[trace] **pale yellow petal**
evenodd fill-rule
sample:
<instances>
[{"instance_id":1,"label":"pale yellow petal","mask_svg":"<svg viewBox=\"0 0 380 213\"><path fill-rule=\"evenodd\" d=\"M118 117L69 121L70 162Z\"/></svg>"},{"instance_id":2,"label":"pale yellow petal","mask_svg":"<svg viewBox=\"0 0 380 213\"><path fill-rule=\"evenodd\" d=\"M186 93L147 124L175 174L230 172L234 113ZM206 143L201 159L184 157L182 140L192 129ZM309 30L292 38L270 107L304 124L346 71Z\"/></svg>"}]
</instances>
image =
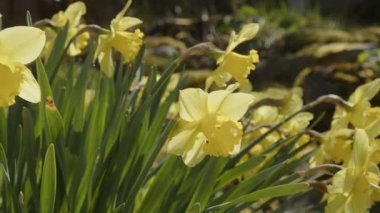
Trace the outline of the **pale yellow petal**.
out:
<instances>
[{"instance_id":1,"label":"pale yellow petal","mask_svg":"<svg viewBox=\"0 0 380 213\"><path fill-rule=\"evenodd\" d=\"M168 153L172 153L173 154L182 156L182 155L193 147L196 138L197 132L197 126L192 124L187 124L182 128L180 132L171 139L168 143L166 147Z\"/></svg>"},{"instance_id":2,"label":"pale yellow petal","mask_svg":"<svg viewBox=\"0 0 380 213\"><path fill-rule=\"evenodd\" d=\"M377 79L363 85L359 86L351 96L350 95L349 102L356 104L362 101L368 101L370 100L379 92L380 88L380 78Z\"/></svg>"},{"instance_id":3,"label":"pale yellow petal","mask_svg":"<svg viewBox=\"0 0 380 213\"><path fill-rule=\"evenodd\" d=\"M99 62L101 71L103 71L108 77L112 77L114 72L114 64L113 59L112 48L109 43L110 43L110 39L112 39L110 35L103 35L98 37L98 45L95 54L95 58L97 58L98 62Z\"/></svg>"},{"instance_id":4,"label":"pale yellow petal","mask_svg":"<svg viewBox=\"0 0 380 213\"><path fill-rule=\"evenodd\" d=\"M75 27L79 25L81 17L86 13L86 5L82 2L80 0L69 5L64 13L64 16L67 17L68 20L71 27Z\"/></svg>"},{"instance_id":5,"label":"pale yellow petal","mask_svg":"<svg viewBox=\"0 0 380 213\"><path fill-rule=\"evenodd\" d=\"M333 184L328 187L328 192L331 194L335 194L339 193L343 194L345 191L343 190L347 187L344 185L349 185L349 187L353 187L351 183L353 182L349 181L346 181L347 173L347 171L344 167L343 169L339 171L333 176L332 183Z\"/></svg>"},{"instance_id":6,"label":"pale yellow petal","mask_svg":"<svg viewBox=\"0 0 380 213\"><path fill-rule=\"evenodd\" d=\"M196 123L191 123L184 126L182 131L172 138L168 143L167 147L167 152L177 155L182 156L183 161L186 165L191 167L197 164L205 157L205 153L203 152L202 147L206 140L202 133L199 133Z\"/></svg>"},{"instance_id":7,"label":"pale yellow petal","mask_svg":"<svg viewBox=\"0 0 380 213\"><path fill-rule=\"evenodd\" d=\"M380 108L378 107L374 107L369 110L369 114L368 115L369 119L371 119L369 123L366 125L365 129L367 133L370 138L375 138L379 136L380 132Z\"/></svg>"},{"instance_id":8,"label":"pale yellow petal","mask_svg":"<svg viewBox=\"0 0 380 213\"><path fill-rule=\"evenodd\" d=\"M181 118L186 121L198 121L204 117L208 112L207 106L207 102L208 94L202 90L200 89L191 88L189 89L181 90L180 92L179 103L179 113Z\"/></svg>"},{"instance_id":9,"label":"pale yellow petal","mask_svg":"<svg viewBox=\"0 0 380 213\"><path fill-rule=\"evenodd\" d=\"M41 101L41 93L39 85L32 73L29 69L25 67L24 72L24 80L21 85L21 88L20 93L18 96L25 100L30 102L33 103L37 103Z\"/></svg>"},{"instance_id":10,"label":"pale yellow petal","mask_svg":"<svg viewBox=\"0 0 380 213\"><path fill-rule=\"evenodd\" d=\"M129 8L132 3L132 0L128 0L121 11L116 15L115 20L119 20L123 18L124 17L126 12Z\"/></svg>"},{"instance_id":11,"label":"pale yellow petal","mask_svg":"<svg viewBox=\"0 0 380 213\"><path fill-rule=\"evenodd\" d=\"M360 193L352 193L351 196L349 196L346 202L345 211L347 213L364 213L368 212L368 211L371 206L371 200L370 193L369 193L365 191L361 191Z\"/></svg>"},{"instance_id":12,"label":"pale yellow petal","mask_svg":"<svg viewBox=\"0 0 380 213\"><path fill-rule=\"evenodd\" d=\"M231 34L230 40L228 45L226 49L226 53L228 53L232 51L234 49L240 44L246 41L253 39L256 35L259 29L259 25L256 23L251 23L244 25L241 30L237 35L234 33Z\"/></svg>"},{"instance_id":13,"label":"pale yellow petal","mask_svg":"<svg viewBox=\"0 0 380 213\"><path fill-rule=\"evenodd\" d=\"M119 20L113 20L111 24L113 29L116 31L124 31L128 29L136 26L142 24L142 21L140 19L133 17L124 17Z\"/></svg>"},{"instance_id":14,"label":"pale yellow petal","mask_svg":"<svg viewBox=\"0 0 380 213\"><path fill-rule=\"evenodd\" d=\"M35 60L40 54L45 44L46 39L44 31L37 28L31 27L18 26L4 29L5 30L0 31L0 57L5 57L14 62L18 62L23 64L27 64Z\"/></svg>"},{"instance_id":15,"label":"pale yellow petal","mask_svg":"<svg viewBox=\"0 0 380 213\"><path fill-rule=\"evenodd\" d=\"M329 195L328 199L328 203L326 207L325 208L325 213L344 213L345 203L347 199L344 195L340 194L332 194L334 195Z\"/></svg>"},{"instance_id":16,"label":"pale yellow petal","mask_svg":"<svg viewBox=\"0 0 380 213\"><path fill-rule=\"evenodd\" d=\"M232 76L230 73L226 72L219 66L216 70L212 72L210 76L206 79L206 87L207 89L211 86L214 81L216 85L220 88L226 87L226 82L230 81L232 77Z\"/></svg>"},{"instance_id":17,"label":"pale yellow petal","mask_svg":"<svg viewBox=\"0 0 380 213\"><path fill-rule=\"evenodd\" d=\"M364 129L356 129L355 132L353 143L353 151L350 163L351 166L358 169L362 169L366 168L368 164L369 152L369 139Z\"/></svg>"},{"instance_id":18,"label":"pale yellow petal","mask_svg":"<svg viewBox=\"0 0 380 213\"><path fill-rule=\"evenodd\" d=\"M206 142L206 138L200 133L196 138L196 139L193 145L192 149L191 149L182 156L182 158L185 164L188 166L192 167L199 163L203 160L206 155L203 150L202 148L203 146Z\"/></svg>"},{"instance_id":19,"label":"pale yellow petal","mask_svg":"<svg viewBox=\"0 0 380 213\"><path fill-rule=\"evenodd\" d=\"M253 103L254 99L252 95L244 93L233 93L224 99L224 100L218 110L218 114L228 117L232 119L237 120L241 119L247 111L249 106Z\"/></svg>"},{"instance_id":20,"label":"pale yellow petal","mask_svg":"<svg viewBox=\"0 0 380 213\"><path fill-rule=\"evenodd\" d=\"M208 100L208 112L211 113L216 113L219 109L226 98L235 90L239 88L239 85L237 84L233 84L224 90L219 90L209 93Z\"/></svg>"}]
</instances>

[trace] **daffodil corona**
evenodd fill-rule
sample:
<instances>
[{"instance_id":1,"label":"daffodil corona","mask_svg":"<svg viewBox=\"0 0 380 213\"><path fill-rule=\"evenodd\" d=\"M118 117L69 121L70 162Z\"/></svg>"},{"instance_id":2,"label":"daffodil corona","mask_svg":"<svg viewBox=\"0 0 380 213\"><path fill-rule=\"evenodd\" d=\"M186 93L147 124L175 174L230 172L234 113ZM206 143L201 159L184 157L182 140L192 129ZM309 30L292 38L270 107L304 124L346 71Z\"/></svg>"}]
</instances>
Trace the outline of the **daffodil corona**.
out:
<instances>
[{"instance_id":1,"label":"daffodil corona","mask_svg":"<svg viewBox=\"0 0 380 213\"><path fill-rule=\"evenodd\" d=\"M15 103L15 96L18 96L30 102L35 103L40 102L40 89L38 84L32 73L25 65L35 60L41 52L45 43L45 33L37 28L20 26L16 27L7 28L1 31L0 32L0 107L7 107Z\"/></svg>"},{"instance_id":2,"label":"daffodil corona","mask_svg":"<svg viewBox=\"0 0 380 213\"><path fill-rule=\"evenodd\" d=\"M180 123L179 133L170 140L167 146L168 152L182 156L184 163L189 166L193 166L200 162L206 155L217 156L225 156L232 155L239 152L243 133L242 128L242 124L237 120L241 119L254 99L252 95L243 93L232 93L237 87L237 85L231 85L225 90L216 91L207 93L200 89L185 89L180 92L179 105L179 114L181 119Z\"/></svg>"}]
</instances>

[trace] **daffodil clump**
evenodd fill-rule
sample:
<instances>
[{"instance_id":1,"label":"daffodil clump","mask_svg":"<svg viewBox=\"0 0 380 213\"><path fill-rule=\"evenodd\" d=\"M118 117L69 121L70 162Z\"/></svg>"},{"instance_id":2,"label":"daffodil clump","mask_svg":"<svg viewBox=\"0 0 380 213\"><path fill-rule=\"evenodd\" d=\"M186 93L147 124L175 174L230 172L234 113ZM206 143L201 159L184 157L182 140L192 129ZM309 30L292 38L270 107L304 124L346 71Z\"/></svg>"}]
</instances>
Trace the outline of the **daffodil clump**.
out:
<instances>
[{"instance_id":1,"label":"daffodil clump","mask_svg":"<svg viewBox=\"0 0 380 213\"><path fill-rule=\"evenodd\" d=\"M326 163L334 163L342 165L342 169L333 176L332 184L328 186L328 192L326 196L327 201L326 212L367 212L375 201L379 201L379 187L380 173L377 164L379 164L379 141L380 127L379 118L380 114L379 107L372 107L370 102L380 90L380 79L376 79L357 88L351 95L348 100L351 107L337 106L334 113L331 128L322 138L320 147L311 159L311 166L317 166Z\"/></svg>"}]
</instances>

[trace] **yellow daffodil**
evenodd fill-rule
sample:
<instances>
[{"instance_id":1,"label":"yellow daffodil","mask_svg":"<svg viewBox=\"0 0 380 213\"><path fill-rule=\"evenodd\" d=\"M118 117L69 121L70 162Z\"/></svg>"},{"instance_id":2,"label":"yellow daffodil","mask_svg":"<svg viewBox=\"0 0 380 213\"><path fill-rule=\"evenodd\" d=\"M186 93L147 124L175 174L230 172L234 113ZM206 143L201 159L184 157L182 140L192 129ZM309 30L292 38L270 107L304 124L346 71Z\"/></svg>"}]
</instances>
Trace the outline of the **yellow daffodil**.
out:
<instances>
[{"instance_id":1,"label":"yellow daffodil","mask_svg":"<svg viewBox=\"0 0 380 213\"><path fill-rule=\"evenodd\" d=\"M35 60L41 52L45 43L45 33L37 28L19 26L4 29L0 31L0 107L7 107L15 103L15 96L18 96L30 102L35 103L40 102L40 89L38 84L32 73L25 65Z\"/></svg>"},{"instance_id":2,"label":"yellow daffodil","mask_svg":"<svg viewBox=\"0 0 380 213\"><path fill-rule=\"evenodd\" d=\"M239 86L235 85L231 85L225 90L216 91L207 93L200 89L195 89L191 88L180 91L179 106L179 114L181 119L181 123L179 133L170 140L167 145L167 152L182 156L184 163L189 166L193 166L200 162L206 155L217 156L227 156L237 153L240 149L243 131L242 130L242 124L237 120L241 119L254 99L252 95L243 93L231 93Z\"/></svg>"},{"instance_id":3,"label":"yellow daffodil","mask_svg":"<svg viewBox=\"0 0 380 213\"><path fill-rule=\"evenodd\" d=\"M332 129L345 128L350 124L357 128L366 128L375 125L380 125L375 123L380 119L373 119L376 118L380 118L380 110L375 110L371 109L370 100L379 92L380 88L380 78L373 81L363 85L357 88L354 93L350 96L348 101L353 104L352 109L347 109L341 106L337 105L334 115L332 125Z\"/></svg>"},{"instance_id":4,"label":"yellow daffodil","mask_svg":"<svg viewBox=\"0 0 380 213\"><path fill-rule=\"evenodd\" d=\"M237 34L233 31L232 31L228 45L226 49L221 56L217 59L217 63L218 67L216 69L206 81L206 88L209 88L214 81L218 87L225 87L227 82L233 78L238 82L242 88L250 89L251 87L249 82L247 78L251 70L255 69L254 63L258 63L259 59L258 54L256 50L251 50L248 55L242 55L232 51L238 46L238 45L246 41L251 40L255 36L259 29L259 25L254 23L249 23L251 24L244 25L241 31Z\"/></svg>"},{"instance_id":5,"label":"yellow daffodil","mask_svg":"<svg viewBox=\"0 0 380 213\"><path fill-rule=\"evenodd\" d=\"M369 139L364 129L356 129L353 144L352 154L347 166L334 175L332 185L328 187L328 203L325 209L327 213L337 213L341 212L352 213L364 213L368 211L372 204L377 199L375 195L378 193L379 189L378 185L380 180L380 171L376 164L370 162L372 151L369 145Z\"/></svg>"},{"instance_id":6,"label":"yellow daffodil","mask_svg":"<svg viewBox=\"0 0 380 213\"><path fill-rule=\"evenodd\" d=\"M348 109L337 104L331 125L331 129L326 133L321 142L321 145L319 149L314 155L311 160L311 166L315 166L327 162L343 163L343 166L347 164L350 158L352 150L352 141L351 136L353 131L352 127L357 128L364 129L371 141L375 141L375 139L380 133L380 107L371 107L370 100L380 91L380 78L358 87L351 95L348 101L352 104L352 108ZM373 157L374 162L380 163L380 147L376 142L374 142L369 145L374 149L375 153ZM335 150L341 150L338 152Z\"/></svg>"},{"instance_id":7,"label":"yellow daffodil","mask_svg":"<svg viewBox=\"0 0 380 213\"><path fill-rule=\"evenodd\" d=\"M66 41L66 45L73 37L77 35L78 31L82 29L86 25L80 24L81 18L86 12L86 7L84 3L80 1L78 1L69 5L65 11L60 11L51 18L51 20L58 29L62 29L68 23L68 32ZM72 43L69 44L67 55L74 56L81 54L83 49L87 46L88 40L90 36L88 32L83 32L74 39ZM46 46L44 52L45 57L49 56L52 50L57 34L54 30L50 28L45 29L47 36L47 41Z\"/></svg>"},{"instance_id":8,"label":"yellow daffodil","mask_svg":"<svg viewBox=\"0 0 380 213\"><path fill-rule=\"evenodd\" d=\"M100 65L101 70L109 77L113 76L114 70L114 65L112 49L114 49L120 53L123 57L125 63L130 63L134 59L138 52L142 44L143 33L138 29L133 32L127 32L126 30L142 23L140 19L124 16L132 2L133 1L129 0L124 7L111 22L110 31L106 34L99 36L97 49L95 55Z\"/></svg>"}]
</instances>

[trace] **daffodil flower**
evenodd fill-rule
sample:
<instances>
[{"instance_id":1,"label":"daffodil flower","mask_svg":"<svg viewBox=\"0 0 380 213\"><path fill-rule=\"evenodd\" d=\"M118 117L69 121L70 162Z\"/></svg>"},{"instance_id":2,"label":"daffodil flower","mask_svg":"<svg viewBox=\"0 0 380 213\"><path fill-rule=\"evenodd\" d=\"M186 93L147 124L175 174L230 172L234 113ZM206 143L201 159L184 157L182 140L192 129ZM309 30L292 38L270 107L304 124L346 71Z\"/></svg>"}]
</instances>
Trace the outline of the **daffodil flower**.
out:
<instances>
[{"instance_id":1,"label":"daffodil flower","mask_svg":"<svg viewBox=\"0 0 380 213\"><path fill-rule=\"evenodd\" d=\"M231 93L239 86L235 85L231 85L225 90L216 91L208 93L200 89L191 88L180 91L179 106L179 111L181 126L178 134L176 135L167 143L167 152L182 156L184 163L189 166L193 166L200 162L206 155L215 156L225 156L232 155L239 152L243 133L242 128L242 124L237 120L241 119L254 99L252 95L243 93Z\"/></svg>"},{"instance_id":2,"label":"daffodil flower","mask_svg":"<svg viewBox=\"0 0 380 213\"><path fill-rule=\"evenodd\" d=\"M86 6L82 1L78 1L69 5L65 11L60 11L52 16L51 20L55 26L61 29L68 23L68 33L66 41L66 46L70 40L75 36L77 36L77 33L86 25L80 24L81 18L86 12ZM75 39L69 45L67 53L68 55L72 56L81 55L82 51L88 44L88 40L90 36L88 32L83 32ZM46 59L50 54L52 50L57 34L54 30L50 28L45 29L47 36L47 43L44 52Z\"/></svg>"},{"instance_id":3,"label":"daffodil flower","mask_svg":"<svg viewBox=\"0 0 380 213\"><path fill-rule=\"evenodd\" d=\"M249 53L249 55L245 55L239 54L233 51L238 45L244 42L252 39L257 33L259 29L259 25L254 23L249 23L251 24L244 25L241 31L237 35L233 30L231 33L229 42L227 48L217 60L217 64L218 66L211 75L206 81L206 88L209 88L214 81L218 87L225 87L227 82L233 78L239 83L242 88L250 89L250 84L247 78L251 70L255 69L254 63L258 63L259 57L257 51L252 49Z\"/></svg>"},{"instance_id":4,"label":"daffodil flower","mask_svg":"<svg viewBox=\"0 0 380 213\"><path fill-rule=\"evenodd\" d=\"M349 98L349 102L353 104L352 109L347 109L341 106L337 105L333 118L332 125L332 129L345 128L350 124L357 128L373 128L380 127L378 123L380 116L380 110L376 110L376 108L371 108L370 101L380 90L380 79L377 79L366 84L359 86ZM379 134L380 128L375 129L370 130Z\"/></svg>"},{"instance_id":5,"label":"daffodil flower","mask_svg":"<svg viewBox=\"0 0 380 213\"><path fill-rule=\"evenodd\" d=\"M124 7L111 22L110 31L104 35L100 35L98 39L98 44L95 55L100 65L100 69L109 77L112 77L114 72L114 63L112 49L114 49L119 52L123 55L124 63L130 63L134 59L138 52L142 44L143 33L138 29L133 32L127 32L128 29L138 25L142 23L140 19L132 17L124 16L127 10L130 6L133 0L129 0Z\"/></svg>"},{"instance_id":6,"label":"daffodil flower","mask_svg":"<svg viewBox=\"0 0 380 213\"><path fill-rule=\"evenodd\" d=\"M45 43L45 33L37 28L18 26L4 29L0 31L0 107L7 107L15 103L15 96L18 96L29 102L36 103L40 101L40 88L32 73L25 65L35 60L41 52Z\"/></svg>"},{"instance_id":7,"label":"daffodil flower","mask_svg":"<svg viewBox=\"0 0 380 213\"><path fill-rule=\"evenodd\" d=\"M356 129L354 137L352 154L347 167L338 172L334 175L332 185L328 187L328 203L325 209L327 213L337 213L341 212L354 213L363 213L368 212L369 208L370 208L379 189L378 185L380 180L380 171L376 164L375 164L370 161L372 150L369 144L369 139L364 129Z\"/></svg>"}]
</instances>

